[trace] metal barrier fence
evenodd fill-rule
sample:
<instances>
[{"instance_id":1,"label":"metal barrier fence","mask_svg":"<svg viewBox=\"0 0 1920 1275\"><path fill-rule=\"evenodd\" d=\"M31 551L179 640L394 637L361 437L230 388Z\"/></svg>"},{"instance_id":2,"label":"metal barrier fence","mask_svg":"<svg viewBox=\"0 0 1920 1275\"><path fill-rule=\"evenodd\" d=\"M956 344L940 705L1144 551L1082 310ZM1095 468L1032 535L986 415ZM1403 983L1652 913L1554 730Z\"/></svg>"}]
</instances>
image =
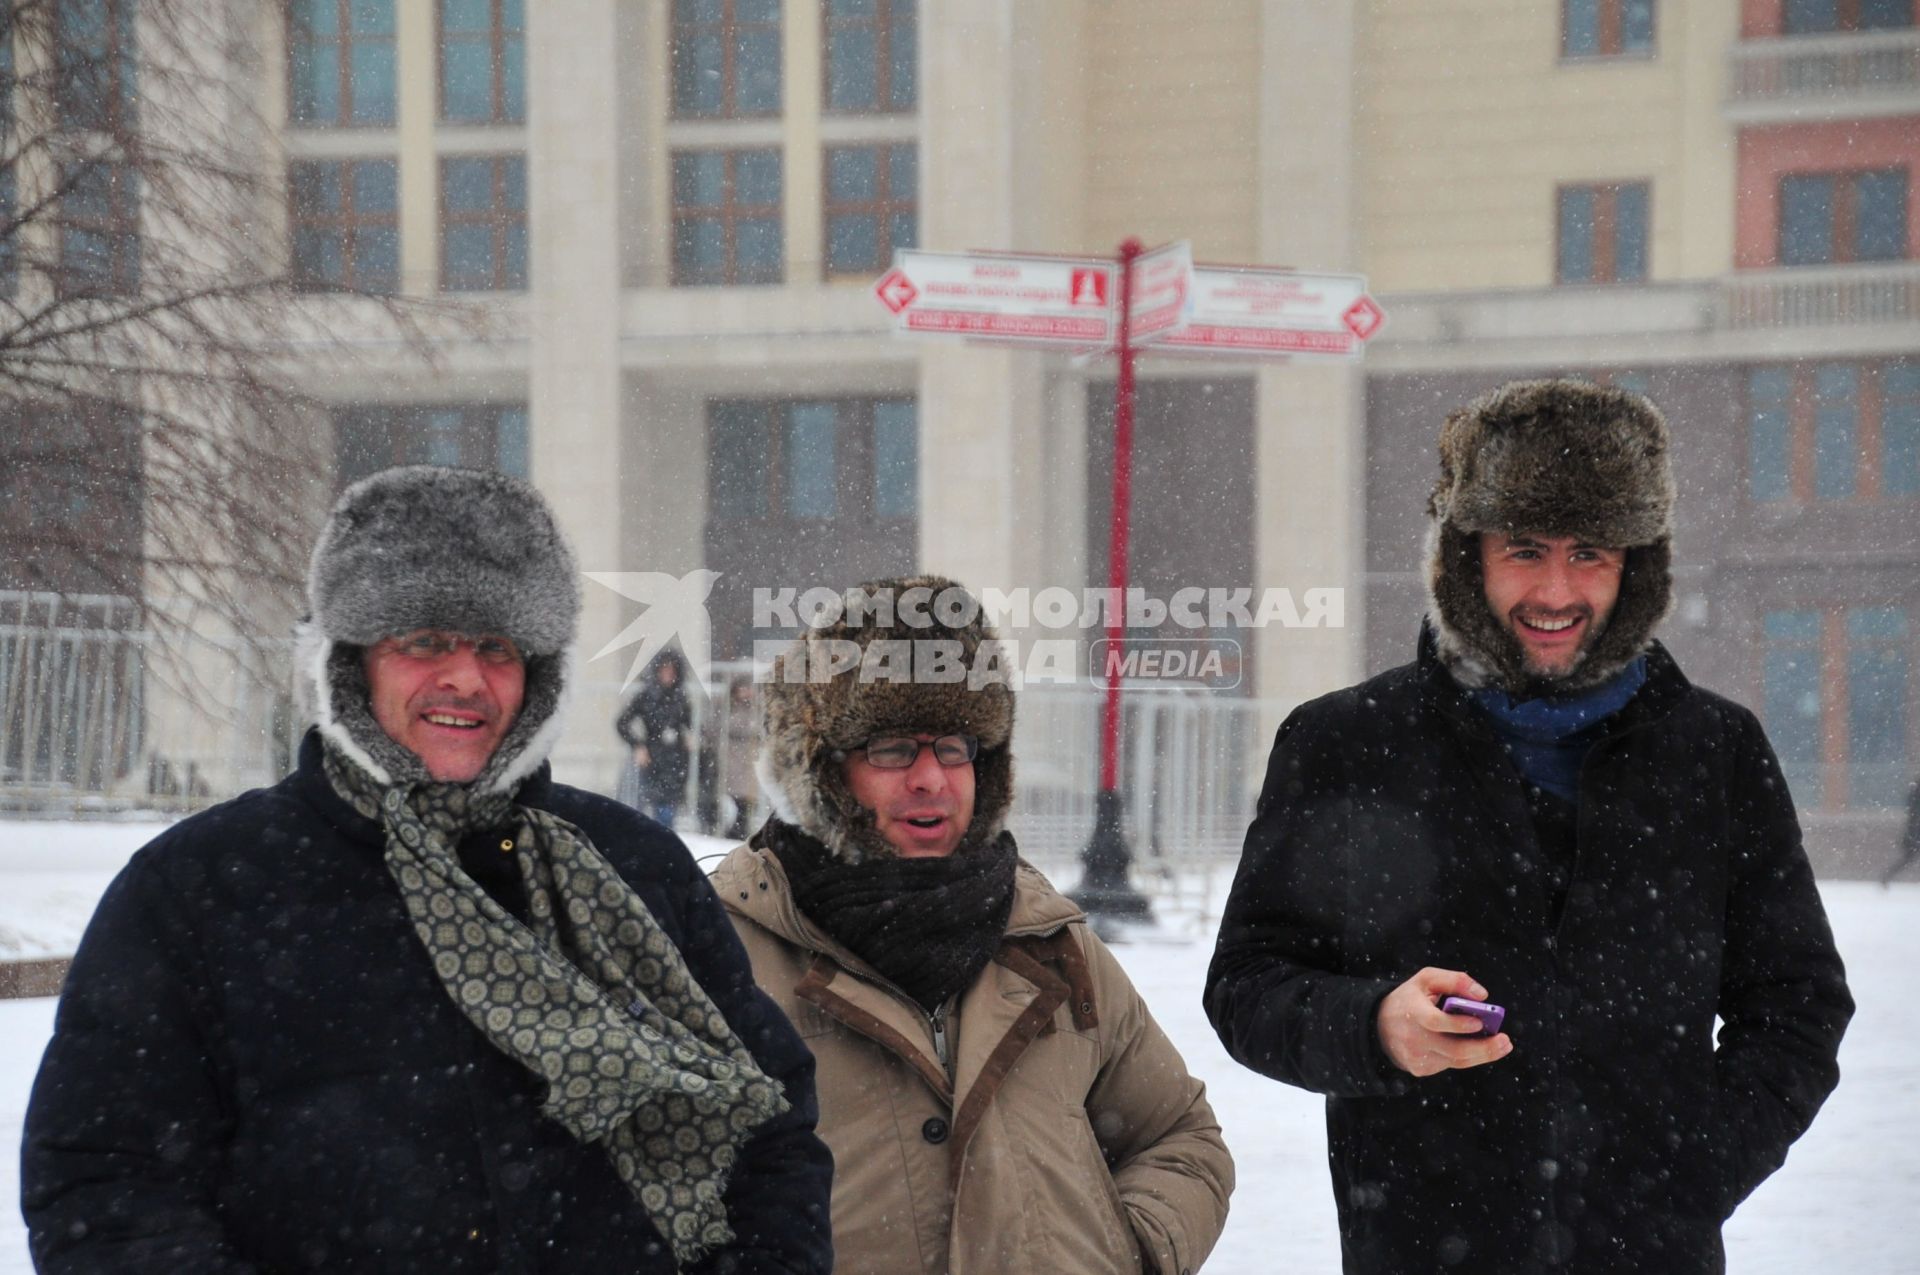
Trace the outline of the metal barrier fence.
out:
<instances>
[{"instance_id":1,"label":"metal barrier fence","mask_svg":"<svg viewBox=\"0 0 1920 1275\"><path fill-rule=\"evenodd\" d=\"M142 745L143 635L128 628L137 621L137 610L128 599L102 596L72 597L48 593L0 592L0 765L0 788L12 793L104 790L126 777Z\"/></svg>"},{"instance_id":2,"label":"metal barrier fence","mask_svg":"<svg viewBox=\"0 0 1920 1275\"><path fill-rule=\"evenodd\" d=\"M101 805L185 811L275 780L288 769L299 728L286 688L287 643L224 643L193 635L166 647L140 626L137 604L119 597L0 591L0 808L60 812Z\"/></svg>"},{"instance_id":3,"label":"metal barrier fence","mask_svg":"<svg viewBox=\"0 0 1920 1275\"><path fill-rule=\"evenodd\" d=\"M1129 838L1137 861L1144 865L1232 862L1236 858L1258 794L1270 741L1266 732L1283 717L1283 705L1193 689L1171 691L1157 687L1131 693L1123 702L1121 776ZM1098 773L1101 691L1095 686L1030 685L1020 690L1015 731L1015 795L1010 824L1028 860L1067 869L1092 834ZM758 792L751 776L739 774L753 752L727 743L743 725L756 744L760 690L749 664L715 664L703 695L689 695L695 721L687 787L675 805L692 818L681 826L723 832L735 825L733 792ZM637 778L627 768L618 792L623 799L638 800ZM746 685L746 700L734 701L733 687ZM606 699L609 688L601 685L593 699Z\"/></svg>"},{"instance_id":4,"label":"metal barrier fence","mask_svg":"<svg viewBox=\"0 0 1920 1275\"><path fill-rule=\"evenodd\" d=\"M187 810L275 780L289 768L301 725L287 696L284 643L244 649L196 638L184 661L137 627L137 610L127 600L0 592L0 808L60 811L101 804ZM1142 866L1229 862L1235 858L1258 791L1267 745L1262 726L1279 720L1277 706L1198 690L1151 689L1128 695L1123 714L1121 772L1130 841ZM1015 734L1016 790L1011 825L1027 858L1066 873L1093 830L1101 697L1098 687L1034 685L1020 691ZM766 813L751 771L758 741L759 689L748 664L715 665L705 695L689 695L694 717L681 827L725 835ZM621 777L604 785L609 792L637 805L640 796L625 757L592 771ZM595 683L582 688L587 703L618 703L617 687ZM252 668L249 652L264 651L269 668Z\"/></svg>"}]
</instances>

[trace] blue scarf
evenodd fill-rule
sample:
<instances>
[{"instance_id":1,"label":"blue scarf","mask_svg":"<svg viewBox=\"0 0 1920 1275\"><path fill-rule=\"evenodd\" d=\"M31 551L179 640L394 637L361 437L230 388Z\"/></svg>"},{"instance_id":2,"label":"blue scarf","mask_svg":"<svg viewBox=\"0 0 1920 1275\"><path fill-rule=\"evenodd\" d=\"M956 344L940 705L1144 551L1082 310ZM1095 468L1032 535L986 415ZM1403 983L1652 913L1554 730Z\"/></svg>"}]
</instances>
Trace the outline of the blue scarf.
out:
<instances>
[{"instance_id":1,"label":"blue scarf","mask_svg":"<svg viewBox=\"0 0 1920 1275\"><path fill-rule=\"evenodd\" d=\"M1577 802L1580 767L1601 723L1626 705L1646 681L1646 659L1641 655L1601 686L1576 694L1516 700L1498 687L1474 690L1471 698L1488 716L1525 780L1567 801Z\"/></svg>"}]
</instances>

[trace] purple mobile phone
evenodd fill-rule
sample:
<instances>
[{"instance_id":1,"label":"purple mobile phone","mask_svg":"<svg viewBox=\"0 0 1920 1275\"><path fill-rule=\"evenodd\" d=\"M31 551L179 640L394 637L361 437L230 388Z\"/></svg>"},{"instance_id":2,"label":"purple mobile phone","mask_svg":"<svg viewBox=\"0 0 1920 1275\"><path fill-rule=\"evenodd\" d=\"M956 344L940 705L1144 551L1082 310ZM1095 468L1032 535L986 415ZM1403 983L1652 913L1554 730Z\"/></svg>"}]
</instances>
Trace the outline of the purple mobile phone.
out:
<instances>
[{"instance_id":1,"label":"purple mobile phone","mask_svg":"<svg viewBox=\"0 0 1920 1275\"><path fill-rule=\"evenodd\" d=\"M1505 1011L1503 1007L1456 996L1447 996L1438 1006L1444 1013L1468 1015L1477 1019L1482 1023L1478 1036L1492 1036L1499 1032L1504 1020Z\"/></svg>"}]
</instances>

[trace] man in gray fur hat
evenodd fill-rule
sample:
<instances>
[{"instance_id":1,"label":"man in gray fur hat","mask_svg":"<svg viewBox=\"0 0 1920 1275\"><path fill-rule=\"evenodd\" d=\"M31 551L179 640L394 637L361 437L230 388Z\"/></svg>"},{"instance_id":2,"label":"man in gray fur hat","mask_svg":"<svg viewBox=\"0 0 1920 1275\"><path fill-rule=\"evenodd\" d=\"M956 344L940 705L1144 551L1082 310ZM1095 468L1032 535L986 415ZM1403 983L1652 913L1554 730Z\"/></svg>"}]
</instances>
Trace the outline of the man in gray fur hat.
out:
<instances>
[{"instance_id":1,"label":"man in gray fur hat","mask_svg":"<svg viewBox=\"0 0 1920 1275\"><path fill-rule=\"evenodd\" d=\"M1232 1055L1254 1070L1327 1095L1328 1140L1347 1272L1722 1271L1722 1222L1783 1160L1837 1081L1836 1051L1853 1009L1786 786L1761 726L1747 709L1691 684L1651 633L1670 608L1673 487L1666 422L1646 398L1572 380L1511 383L1450 416L1440 436L1441 473L1429 502L1428 611L1415 662L1301 707L1280 728L1209 972L1205 1008ZM1449 997L1479 1003L1447 1013Z\"/></svg>"},{"instance_id":2,"label":"man in gray fur hat","mask_svg":"<svg viewBox=\"0 0 1920 1275\"><path fill-rule=\"evenodd\" d=\"M76 956L28 1112L23 1147L23 1206L39 1271L228 1273L300 1270L823 1273L831 1267L828 1152L814 1133L813 1062L784 1016L752 983L750 968L712 891L674 835L617 803L552 781L546 764L570 684L579 599L576 563L546 503L528 483L496 473L417 466L378 473L343 493L314 550L299 667L316 719L289 778L180 822L137 854L106 894Z\"/></svg>"},{"instance_id":3,"label":"man in gray fur hat","mask_svg":"<svg viewBox=\"0 0 1920 1275\"><path fill-rule=\"evenodd\" d=\"M836 1270L847 1275L1002 1275L1011 1271L1112 1275L1197 1271L1223 1228L1233 1166L1200 1082L1192 1076L1114 957L1087 926L1084 914L1020 858L1004 822L1012 801L1014 693L992 629L965 588L929 575L876 582L846 592L843 613L810 628L777 659L762 691L765 731L758 771L775 815L714 874L761 983L798 1025L818 1060L822 1135L833 1149Z\"/></svg>"}]
</instances>

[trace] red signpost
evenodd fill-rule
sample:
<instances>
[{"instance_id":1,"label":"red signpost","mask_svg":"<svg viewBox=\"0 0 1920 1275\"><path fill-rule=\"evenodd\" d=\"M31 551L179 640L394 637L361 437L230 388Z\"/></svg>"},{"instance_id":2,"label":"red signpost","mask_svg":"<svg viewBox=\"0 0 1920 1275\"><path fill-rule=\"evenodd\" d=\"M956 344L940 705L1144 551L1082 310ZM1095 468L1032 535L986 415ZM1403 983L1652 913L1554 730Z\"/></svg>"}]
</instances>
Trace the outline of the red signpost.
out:
<instances>
[{"instance_id":1,"label":"red signpost","mask_svg":"<svg viewBox=\"0 0 1920 1275\"><path fill-rule=\"evenodd\" d=\"M1083 855L1083 879L1073 897L1092 915L1144 920L1151 918L1150 904L1129 882L1131 854L1125 839L1119 783L1118 750L1120 736L1125 603L1128 580L1133 432L1136 395L1132 315L1134 267L1144 248L1137 238L1128 238L1119 248L1119 311L1116 349L1118 364L1114 413L1114 442L1108 573L1111 604L1107 617L1107 652L1102 672L1105 685L1101 731L1100 787L1096 799L1095 829Z\"/></svg>"},{"instance_id":2,"label":"red signpost","mask_svg":"<svg viewBox=\"0 0 1920 1275\"><path fill-rule=\"evenodd\" d=\"M1108 583L1114 605L1107 615L1099 786L1093 835L1082 856L1084 876L1072 896L1096 918L1149 920L1150 905L1128 880L1131 855L1124 832L1118 768L1128 571L1136 358L1139 347L1244 358L1275 355L1353 357L1385 321L1360 276L1316 274L1256 267L1195 267L1184 242L1147 252L1133 237L1119 247L1117 288L1107 289L1109 264L1099 259L992 254L947 254L902 250L874 290L902 333L959 335L1001 343L1113 349L1117 356Z\"/></svg>"}]
</instances>

